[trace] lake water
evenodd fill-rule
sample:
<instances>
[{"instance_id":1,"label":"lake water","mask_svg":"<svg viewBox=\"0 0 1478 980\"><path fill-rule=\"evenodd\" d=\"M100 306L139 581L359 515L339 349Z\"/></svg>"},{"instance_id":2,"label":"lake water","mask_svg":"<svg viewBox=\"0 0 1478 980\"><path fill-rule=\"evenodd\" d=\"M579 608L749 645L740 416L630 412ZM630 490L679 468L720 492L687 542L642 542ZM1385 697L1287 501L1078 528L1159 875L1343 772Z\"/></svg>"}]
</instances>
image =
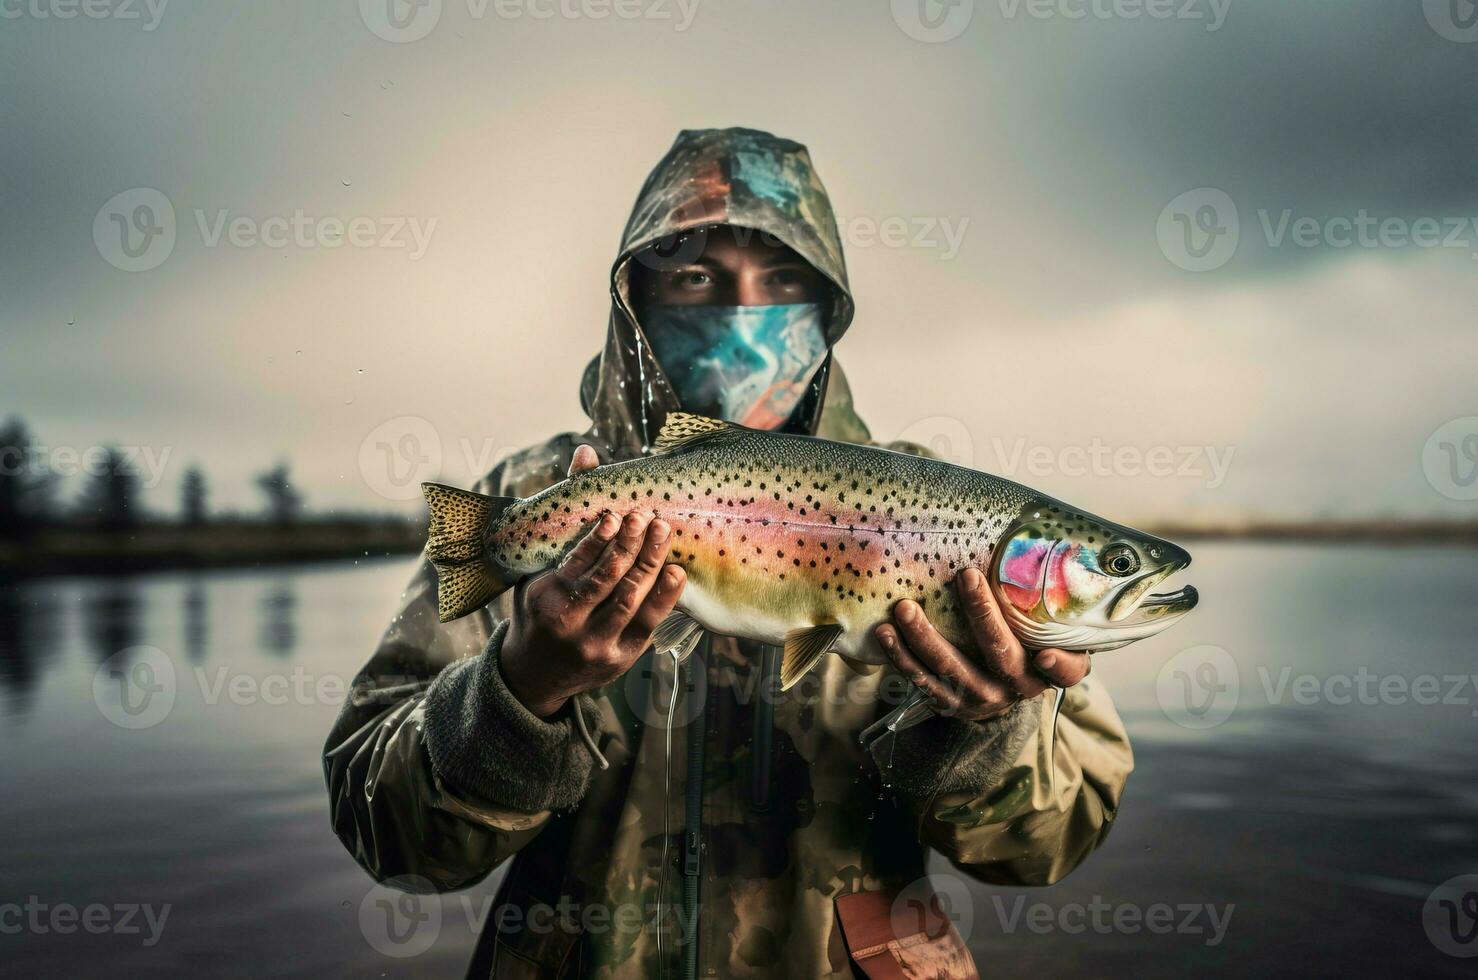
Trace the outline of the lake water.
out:
<instances>
[{"instance_id":1,"label":"lake water","mask_svg":"<svg viewBox=\"0 0 1478 980\"><path fill-rule=\"evenodd\" d=\"M1478 596L1478 552L1464 550L1200 544L1193 573L1204 603L1189 621L1157 639L1097 659L1095 671L1112 689L1135 741L1137 765L1114 833L1080 871L1053 889L1021 891L958 883L945 863L935 866L985 975L1170 977L1202 972L1294 976L1343 972L1470 976L1475 963L1438 950L1478 953L1459 887L1449 914L1432 891L1456 876L1478 873ZM461 976L495 885L440 899L440 926L431 948L409 959L383 955L360 923L371 885L329 831L319 752L344 688L378 639L411 566L401 560L358 565L40 581L0 589L0 973L18 976Z\"/></svg>"}]
</instances>

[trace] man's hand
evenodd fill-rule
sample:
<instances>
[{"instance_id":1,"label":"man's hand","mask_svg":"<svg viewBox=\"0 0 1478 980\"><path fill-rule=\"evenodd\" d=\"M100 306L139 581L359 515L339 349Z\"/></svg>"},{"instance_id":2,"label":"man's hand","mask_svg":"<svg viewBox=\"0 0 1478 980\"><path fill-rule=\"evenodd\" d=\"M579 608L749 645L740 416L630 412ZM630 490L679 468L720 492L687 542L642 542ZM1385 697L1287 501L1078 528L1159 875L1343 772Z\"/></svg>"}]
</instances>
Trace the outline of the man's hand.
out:
<instances>
[{"instance_id":1,"label":"man's hand","mask_svg":"<svg viewBox=\"0 0 1478 980\"><path fill-rule=\"evenodd\" d=\"M649 643L652 631L673 609L686 582L683 568L665 564L670 529L665 521L631 513L624 520L607 513L556 567L529 579L517 588L512 619L500 653L504 679L511 692L533 713L545 718L557 712L571 696L607 684L627 672ZM579 446L569 471L571 476L598 465L593 448Z\"/></svg>"},{"instance_id":2,"label":"man's hand","mask_svg":"<svg viewBox=\"0 0 1478 980\"><path fill-rule=\"evenodd\" d=\"M877 626L875 635L900 672L929 696L939 712L971 720L983 720L1004 714L1019 700L1035 697L1051 685L1066 688L1079 683L1091 670L1090 654L1043 648L1030 658L1008 626L980 571L969 567L956 576L954 583L972 638L981 655L974 661L939 634L917 603L905 599L894 606L892 622Z\"/></svg>"}]
</instances>

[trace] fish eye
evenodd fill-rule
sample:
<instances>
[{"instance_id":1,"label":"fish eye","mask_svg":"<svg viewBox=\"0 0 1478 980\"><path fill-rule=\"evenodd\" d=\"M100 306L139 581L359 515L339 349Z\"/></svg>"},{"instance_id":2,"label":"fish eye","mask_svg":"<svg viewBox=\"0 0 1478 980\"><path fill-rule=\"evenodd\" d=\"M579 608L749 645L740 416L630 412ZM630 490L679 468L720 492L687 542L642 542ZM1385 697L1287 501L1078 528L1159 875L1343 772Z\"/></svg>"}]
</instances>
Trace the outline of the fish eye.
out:
<instances>
[{"instance_id":1,"label":"fish eye","mask_svg":"<svg viewBox=\"0 0 1478 980\"><path fill-rule=\"evenodd\" d=\"M1140 558L1131 546L1122 543L1111 546L1103 551L1100 561L1100 567L1112 575L1120 577L1132 574L1140 568Z\"/></svg>"}]
</instances>

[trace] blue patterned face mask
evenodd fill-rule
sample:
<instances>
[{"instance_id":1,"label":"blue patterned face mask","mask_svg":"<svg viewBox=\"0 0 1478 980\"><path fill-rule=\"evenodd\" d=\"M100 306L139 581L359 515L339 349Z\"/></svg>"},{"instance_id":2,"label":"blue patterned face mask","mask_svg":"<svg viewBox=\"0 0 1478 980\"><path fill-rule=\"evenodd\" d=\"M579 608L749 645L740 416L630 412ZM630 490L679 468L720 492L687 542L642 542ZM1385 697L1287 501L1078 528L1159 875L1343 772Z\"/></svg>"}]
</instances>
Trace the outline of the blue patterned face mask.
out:
<instances>
[{"instance_id":1,"label":"blue patterned face mask","mask_svg":"<svg viewBox=\"0 0 1478 980\"><path fill-rule=\"evenodd\" d=\"M827 355L823 309L818 303L761 306L656 306L648 311L643 327L654 353L686 410L762 429L776 429L784 423L803 397L808 383Z\"/></svg>"}]
</instances>

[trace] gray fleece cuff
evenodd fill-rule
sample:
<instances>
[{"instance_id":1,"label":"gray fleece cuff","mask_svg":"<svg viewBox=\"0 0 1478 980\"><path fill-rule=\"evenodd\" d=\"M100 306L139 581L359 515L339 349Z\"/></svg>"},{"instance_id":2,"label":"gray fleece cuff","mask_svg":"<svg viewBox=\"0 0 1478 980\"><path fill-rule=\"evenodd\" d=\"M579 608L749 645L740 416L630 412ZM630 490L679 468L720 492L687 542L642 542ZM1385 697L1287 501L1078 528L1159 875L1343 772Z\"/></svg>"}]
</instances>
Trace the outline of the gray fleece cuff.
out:
<instances>
[{"instance_id":1,"label":"gray fleece cuff","mask_svg":"<svg viewBox=\"0 0 1478 980\"><path fill-rule=\"evenodd\" d=\"M574 728L572 710L583 710L592 733L599 733L599 710L588 695L579 695L550 720L533 715L508 689L501 674L500 653L508 622L499 623L482 654L450 665L440 673L427 692L425 703L425 739L433 770L448 787L496 805L529 813L573 807L582 800L588 787L593 760Z\"/></svg>"},{"instance_id":2,"label":"gray fleece cuff","mask_svg":"<svg viewBox=\"0 0 1478 980\"><path fill-rule=\"evenodd\" d=\"M1003 716L980 722L938 716L891 737L878 738L869 750L893 787L905 795L924 800L940 795L962 791L986 791L1000 783L1038 727L1038 712L1019 705Z\"/></svg>"}]
</instances>

